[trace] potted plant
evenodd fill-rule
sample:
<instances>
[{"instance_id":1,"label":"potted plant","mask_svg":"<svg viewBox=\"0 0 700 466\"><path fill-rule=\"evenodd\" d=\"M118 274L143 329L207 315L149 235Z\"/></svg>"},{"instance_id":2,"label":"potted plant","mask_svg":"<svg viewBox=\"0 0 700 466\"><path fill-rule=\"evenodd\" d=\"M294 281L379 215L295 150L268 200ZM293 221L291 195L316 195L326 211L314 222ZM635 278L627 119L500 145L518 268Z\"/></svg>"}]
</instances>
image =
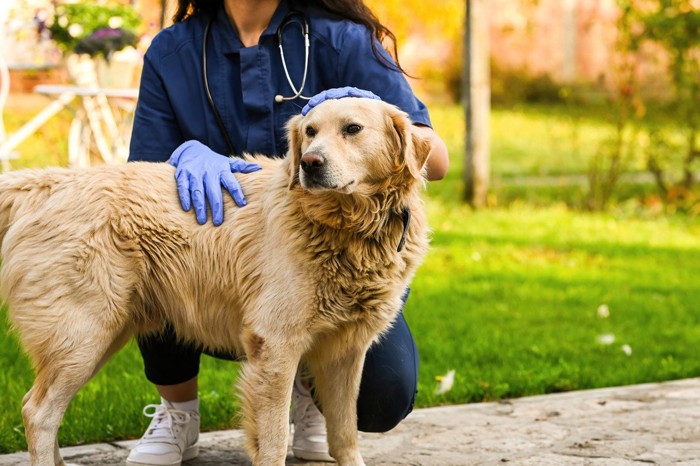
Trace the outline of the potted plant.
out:
<instances>
[{"instance_id":1,"label":"potted plant","mask_svg":"<svg viewBox=\"0 0 700 466\"><path fill-rule=\"evenodd\" d=\"M141 21L132 6L119 3L91 2L82 0L56 4L54 14L48 28L52 38L63 52L66 59L66 64L69 74L79 85L88 85L92 77L88 75L90 65L96 70L98 84L104 87L124 87L131 84L136 67L134 62L138 55L135 49L137 42L137 34ZM126 60L114 60L118 53L128 51ZM132 66L125 68L122 62ZM120 62L118 67L115 61Z\"/></svg>"}]
</instances>

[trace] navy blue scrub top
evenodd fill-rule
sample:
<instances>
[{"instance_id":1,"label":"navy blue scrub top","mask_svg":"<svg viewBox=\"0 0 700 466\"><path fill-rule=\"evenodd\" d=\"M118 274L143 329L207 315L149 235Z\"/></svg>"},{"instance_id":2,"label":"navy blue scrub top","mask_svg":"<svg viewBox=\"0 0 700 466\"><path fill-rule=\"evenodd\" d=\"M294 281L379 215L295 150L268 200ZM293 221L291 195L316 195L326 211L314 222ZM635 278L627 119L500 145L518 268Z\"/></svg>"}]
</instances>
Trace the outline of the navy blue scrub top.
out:
<instances>
[{"instance_id":1,"label":"navy blue scrub top","mask_svg":"<svg viewBox=\"0 0 700 466\"><path fill-rule=\"evenodd\" d=\"M206 96L202 76L202 51L203 31L209 19L206 14L198 14L161 31L153 40L145 56L130 148L129 161L166 161L174 149L186 140L195 139L224 155L229 152ZM290 117L300 112L306 101L301 98L276 104L274 95L290 96L294 94L285 76L278 48L276 32L289 8L287 2L283 0L256 46L244 47L222 7L211 25L207 46L208 76L211 93L238 154L245 152L282 156L287 150L285 124ZM431 126L426 106L415 97L404 75L381 64L372 51L370 34L364 26L329 15L317 9L305 9L310 29L310 58L308 76L303 95L310 97L326 89L351 86L369 90L408 113L413 122ZM283 36L285 57L293 83L299 87L303 73L304 53L303 37L297 24L289 24ZM382 48L377 46L387 59L392 60Z\"/></svg>"}]
</instances>

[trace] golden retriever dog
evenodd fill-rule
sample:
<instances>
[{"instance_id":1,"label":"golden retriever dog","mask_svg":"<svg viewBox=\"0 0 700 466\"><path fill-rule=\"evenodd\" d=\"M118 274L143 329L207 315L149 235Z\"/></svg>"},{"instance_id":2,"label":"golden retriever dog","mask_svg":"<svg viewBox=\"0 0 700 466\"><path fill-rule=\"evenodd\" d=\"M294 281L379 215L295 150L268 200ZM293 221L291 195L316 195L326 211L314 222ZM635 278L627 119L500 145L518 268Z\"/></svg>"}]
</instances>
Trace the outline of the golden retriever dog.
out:
<instances>
[{"instance_id":1,"label":"golden retriever dog","mask_svg":"<svg viewBox=\"0 0 700 466\"><path fill-rule=\"evenodd\" d=\"M390 326L401 306L401 298L426 252L428 229L420 196L428 144L414 136L407 116L391 105L376 100L349 98L324 102L304 116L295 116L287 125L290 150L284 159L250 156L263 170L238 177L249 202L241 209L226 199L226 221L220 227L198 225L192 212L184 212L179 204L173 168L165 163L130 163L122 166L14 171L0 175L1 292L9 308L8 316L35 370L35 382L24 398L22 411L31 462L35 466L63 465L56 439L62 417L73 396L132 335L155 331L169 321L179 337L209 349L234 351L246 357L239 384L247 449L255 465L284 465L287 452L289 408L296 369L302 361L315 377L316 391L327 421L330 453L341 466L364 465L357 441L356 399L366 350Z\"/></svg>"}]
</instances>

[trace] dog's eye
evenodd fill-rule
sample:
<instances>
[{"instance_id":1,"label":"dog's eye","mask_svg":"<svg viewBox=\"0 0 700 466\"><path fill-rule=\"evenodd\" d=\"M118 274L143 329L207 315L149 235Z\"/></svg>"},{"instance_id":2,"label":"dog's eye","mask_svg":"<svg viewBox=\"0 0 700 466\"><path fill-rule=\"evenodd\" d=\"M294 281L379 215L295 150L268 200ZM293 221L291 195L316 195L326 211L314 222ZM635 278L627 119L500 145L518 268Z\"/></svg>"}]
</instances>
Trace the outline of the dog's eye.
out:
<instances>
[{"instance_id":1,"label":"dog's eye","mask_svg":"<svg viewBox=\"0 0 700 466\"><path fill-rule=\"evenodd\" d=\"M351 135L356 134L362 130L362 126L361 126L357 124L348 124L343 128L343 132Z\"/></svg>"},{"instance_id":2,"label":"dog's eye","mask_svg":"<svg viewBox=\"0 0 700 466\"><path fill-rule=\"evenodd\" d=\"M306 136L313 138L317 133L316 129L311 126L307 126L305 130Z\"/></svg>"}]
</instances>

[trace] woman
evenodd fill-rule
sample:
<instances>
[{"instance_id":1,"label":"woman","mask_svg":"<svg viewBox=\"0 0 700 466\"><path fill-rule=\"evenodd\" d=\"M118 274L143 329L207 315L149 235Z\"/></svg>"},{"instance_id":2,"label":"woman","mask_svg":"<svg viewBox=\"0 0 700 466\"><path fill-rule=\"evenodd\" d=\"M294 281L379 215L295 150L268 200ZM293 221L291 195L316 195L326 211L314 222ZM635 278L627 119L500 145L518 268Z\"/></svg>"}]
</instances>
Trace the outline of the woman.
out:
<instances>
[{"instance_id":1,"label":"woman","mask_svg":"<svg viewBox=\"0 0 700 466\"><path fill-rule=\"evenodd\" d=\"M211 207L214 225L224 221L221 199L221 185L230 191L239 206L246 203L231 171L254 171L254 166L232 167L222 154L253 152L282 157L287 149L284 130L285 122L308 102L301 97L293 98L304 77L305 49L301 31L306 20L309 27L309 63L302 95L310 97L326 89L352 86L370 91L407 112L415 123L415 132L430 141L432 149L427 163L428 179L442 179L448 166L446 146L432 130L426 107L414 96L401 70L379 43L382 38L393 38L360 0L326 0L290 2L283 0L180 0L173 26L157 34L146 54L131 145L130 160L169 162L176 166L182 204L187 211L193 203L200 223L206 222L206 200ZM148 379L155 384L161 396L161 405L150 405L144 410L153 420L140 441L128 456L128 465L173 465L197 455L199 426L197 379L201 349L178 343L171 329L160 335L139 341ZM417 350L401 313L390 333L368 352L358 402L358 428L365 431L388 431L411 411L417 384ZM323 418L311 398L307 383L298 376L293 397L294 455L305 460L329 460ZM282 30L285 64L279 55L277 31ZM206 96L205 75L213 103ZM206 52L206 72L203 68L203 52ZM292 81L291 86L285 74L285 65ZM288 17L290 10L302 13Z\"/></svg>"}]
</instances>

